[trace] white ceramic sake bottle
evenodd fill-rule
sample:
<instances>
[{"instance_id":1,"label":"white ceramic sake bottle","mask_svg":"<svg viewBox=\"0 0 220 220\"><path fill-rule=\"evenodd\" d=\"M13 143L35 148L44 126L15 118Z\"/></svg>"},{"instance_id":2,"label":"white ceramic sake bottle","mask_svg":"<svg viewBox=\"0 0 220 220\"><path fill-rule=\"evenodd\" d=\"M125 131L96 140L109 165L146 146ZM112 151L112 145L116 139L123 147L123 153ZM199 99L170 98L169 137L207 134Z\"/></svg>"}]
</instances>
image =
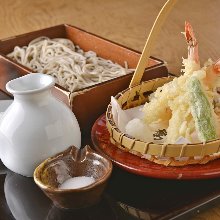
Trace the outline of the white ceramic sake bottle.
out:
<instances>
[{"instance_id":1,"label":"white ceramic sake bottle","mask_svg":"<svg viewBox=\"0 0 220 220\"><path fill-rule=\"evenodd\" d=\"M14 100L0 119L0 157L4 165L11 170L25 176L32 176L35 168L39 164L45 159L62 151L73 145L80 149L81 141L81 134L79 126L74 114L72 112L65 104L58 100L51 94L51 90L55 83L55 79L48 75L37 73L32 73L10 81L6 85L6 89L14 95Z\"/></svg>"}]
</instances>

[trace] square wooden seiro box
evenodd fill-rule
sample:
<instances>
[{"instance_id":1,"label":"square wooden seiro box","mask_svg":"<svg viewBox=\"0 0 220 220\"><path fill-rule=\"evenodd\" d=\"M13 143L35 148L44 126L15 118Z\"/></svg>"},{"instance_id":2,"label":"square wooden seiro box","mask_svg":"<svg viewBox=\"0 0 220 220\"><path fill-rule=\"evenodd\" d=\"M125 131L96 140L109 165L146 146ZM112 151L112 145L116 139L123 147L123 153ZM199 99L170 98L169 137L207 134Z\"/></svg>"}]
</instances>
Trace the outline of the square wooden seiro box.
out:
<instances>
[{"instance_id":1,"label":"square wooden seiro box","mask_svg":"<svg viewBox=\"0 0 220 220\"><path fill-rule=\"evenodd\" d=\"M5 88L5 84L12 79L29 73L34 71L26 67L13 61L5 56L9 53L12 52L15 46L23 46L28 45L29 42L34 39L41 36L46 36L50 38L68 38L76 45L85 51L91 50L97 53L97 55L103 58L112 60L114 62L124 66L124 60L128 63L129 68L135 68L140 57L141 53L118 44L73 26L64 24L16 36L1 40L0 41L0 89L7 94ZM67 104L70 105L79 122L81 130L84 136L90 133L91 127L96 119L103 113L106 111L107 106L110 102L110 97L127 88L133 74L131 73L120 77L79 90L76 92L72 93L57 84L53 92L58 98ZM149 63L149 67L146 68L143 78L145 80L166 76L168 75L168 71L163 61L153 57L151 57Z\"/></svg>"}]
</instances>

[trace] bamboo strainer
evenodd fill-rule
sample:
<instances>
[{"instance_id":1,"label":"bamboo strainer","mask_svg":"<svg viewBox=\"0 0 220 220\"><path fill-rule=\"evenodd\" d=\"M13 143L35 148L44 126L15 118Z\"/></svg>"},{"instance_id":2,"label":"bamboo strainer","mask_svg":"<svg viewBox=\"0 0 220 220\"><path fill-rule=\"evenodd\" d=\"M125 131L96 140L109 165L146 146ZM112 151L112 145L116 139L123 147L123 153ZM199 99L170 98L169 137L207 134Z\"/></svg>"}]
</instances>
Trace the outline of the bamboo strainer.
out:
<instances>
[{"instance_id":1,"label":"bamboo strainer","mask_svg":"<svg viewBox=\"0 0 220 220\"><path fill-rule=\"evenodd\" d=\"M120 131L117 127L113 119L111 103L109 105L106 114L106 123L110 136L111 142L121 149L159 164L174 166L181 166L189 164L204 164L211 160L216 159L220 157L220 139L209 141L205 143L185 144L159 144L138 140ZM143 104L148 101L149 94L155 91L159 87L172 80L173 77L158 78L153 80L141 82L146 63L150 55L151 48L154 43L163 23L177 0L168 0L161 10L156 19L147 40L135 72L130 84L129 88L116 95L115 97L122 109L128 109Z\"/></svg>"}]
</instances>

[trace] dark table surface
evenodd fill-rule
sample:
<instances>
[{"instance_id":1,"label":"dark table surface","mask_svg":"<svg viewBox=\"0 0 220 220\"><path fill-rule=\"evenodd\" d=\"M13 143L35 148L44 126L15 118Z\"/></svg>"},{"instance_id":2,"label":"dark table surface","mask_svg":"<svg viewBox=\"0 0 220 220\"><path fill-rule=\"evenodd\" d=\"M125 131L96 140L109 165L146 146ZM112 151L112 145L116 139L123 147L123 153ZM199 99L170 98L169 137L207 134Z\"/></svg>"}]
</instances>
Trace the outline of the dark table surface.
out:
<instances>
[{"instance_id":1,"label":"dark table surface","mask_svg":"<svg viewBox=\"0 0 220 220\"><path fill-rule=\"evenodd\" d=\"M187 219L192 215L202 208L207 208L207 202L210 203L213 199L217 202L220 195L220 179L197 181L176 181L152 179L127 173L115 167L107 188L102 198L99 203L87 209L71 210L63 210L55 207L52 203L37 186L34 182L32 178L28 178L14 173L6 169L2 163L0 163L0 219L37 220L43 219L58 220L66 220L70 219L85 220L116 220L143 219L147 220L154 219Z\"/></svg>"}]
</instances>

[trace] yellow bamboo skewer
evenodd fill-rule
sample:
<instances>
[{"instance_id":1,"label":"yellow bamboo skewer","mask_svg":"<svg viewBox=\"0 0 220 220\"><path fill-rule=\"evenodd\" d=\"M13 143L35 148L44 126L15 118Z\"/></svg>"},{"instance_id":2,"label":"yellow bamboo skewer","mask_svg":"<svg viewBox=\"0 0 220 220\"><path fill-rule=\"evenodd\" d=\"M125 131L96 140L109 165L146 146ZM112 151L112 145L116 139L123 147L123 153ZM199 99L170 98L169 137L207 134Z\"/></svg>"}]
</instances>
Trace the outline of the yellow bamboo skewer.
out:
<instances>
[{"instance_id":1,"label":"yellow bamboo skewer","mask_svg":"<svg viewBox=\"0 0 220 220\"><path fill-rule=\"evenodd\" d=\"M151 50L154 44L162 26L168 15L171 10L177 1L178 0L168 0L164 5L158 15L152 27L146 42L137 66L134 74L129 86L130 87L137 85L141 82L142 77L146 66L148 65L148 61L150 56Z\"/></svg>"}]
</instances>

